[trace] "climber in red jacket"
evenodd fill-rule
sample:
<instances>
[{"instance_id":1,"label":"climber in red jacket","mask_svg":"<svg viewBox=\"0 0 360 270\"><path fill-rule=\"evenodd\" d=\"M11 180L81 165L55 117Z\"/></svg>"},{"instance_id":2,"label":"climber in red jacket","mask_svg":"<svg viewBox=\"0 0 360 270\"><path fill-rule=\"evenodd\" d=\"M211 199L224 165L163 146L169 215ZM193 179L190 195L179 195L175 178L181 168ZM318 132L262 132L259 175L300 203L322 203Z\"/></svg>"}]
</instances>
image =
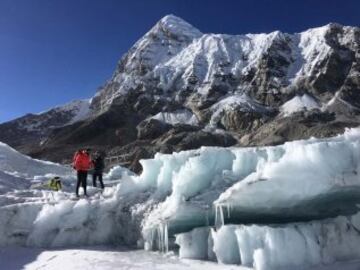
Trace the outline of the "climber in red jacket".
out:
<instances>
[{"instance_id":1,"label":"climber in red jacket","mask_svg":"<svg viewBox=\"0 0 360 270\"><path fill-rule=\"evenodd\" d=\"M84 190L84 195L87 196L86 188L87 184L87 175L92 163L91 161L90 154L90 149L86 149L86 150L83 149L76 152L73 159L73 167L77 172L76 196L79 197L79 191L80 183Z\"/></svg>"}]
</instances>

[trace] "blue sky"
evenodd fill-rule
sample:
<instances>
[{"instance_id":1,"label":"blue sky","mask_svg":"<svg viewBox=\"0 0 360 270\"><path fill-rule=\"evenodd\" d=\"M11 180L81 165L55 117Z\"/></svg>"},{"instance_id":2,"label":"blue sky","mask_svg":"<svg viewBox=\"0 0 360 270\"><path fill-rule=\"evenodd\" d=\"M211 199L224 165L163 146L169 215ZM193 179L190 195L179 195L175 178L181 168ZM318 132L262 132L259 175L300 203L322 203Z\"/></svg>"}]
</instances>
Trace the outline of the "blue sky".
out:
<instances>
[{"instance_id":1,"label":"blue sky","mask_svg":"<svg viewBox=\"0 0 360 270\"><path fill-rule=\"evenodd\" d=\"M173 14L183 18L203 32L238 34L253 32L267 32L278 30L289 32L298 32L311 27L321 26L330 22L337 22L347 25L360 26L360 1L356 0L243 0L113 0L0 0L0 123L28 113L35 113L75 99L91 97L100 86L110 77L120 57L164 15Z\"/></svg>"}]
</instances>

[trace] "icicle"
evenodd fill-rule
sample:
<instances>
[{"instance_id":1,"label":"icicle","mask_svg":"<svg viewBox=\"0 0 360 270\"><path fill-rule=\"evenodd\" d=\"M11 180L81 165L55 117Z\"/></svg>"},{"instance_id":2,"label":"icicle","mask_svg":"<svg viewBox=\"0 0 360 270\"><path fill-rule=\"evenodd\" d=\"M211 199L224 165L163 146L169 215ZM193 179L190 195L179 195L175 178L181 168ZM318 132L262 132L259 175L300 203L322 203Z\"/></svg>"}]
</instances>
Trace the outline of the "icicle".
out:
<instances>
[{"instance_id":1,"label":"icicle","mask_svg":"<svg viewBox=\"0 0 360 270\"><path fill-rule=\"evenodd\" d=\"M160 224L158 227L158 247L159 251L162 251L163 249L163 245L162 247L163 242L162 237L162 229Z\"/></svg>"},{"instance_id":2,"label":"icicle","mask_svg":"<svg viewBox=\"0 0 360 270\"><path fill-rule=\"evenodd\" d=\"M151 230L151 250L154 250L156 246L155 244L156 242L155 243L156 239L156 230L152 229Z\"/></svg>"},{"instance_id":3,"label":"icicle","mask_svg":"<svg viewBox=\"0 0 360 270\"><path fill-rule=\"evenodd\" d=\"M224 213L222 205L220 205L220 210L219 208L220 212L221 224L222 227L225 223L224 220Z\"/></svg>"},{"instance_id":4,"label":"icicle","mask_svg":"<svg viewBox=\"0 0 360 270\"><path fill-rule=\"evenodd\" d=\"M209 226L209 210L207 209L205 214L206 222L206 226Z\"/></svg>"},{"instance_id":5,"label":"icicle","mask_svg":"<svg viewBox=\"0 0 360 270\"><path fill-rule=\"evenodd\" d=\"M217 229L224 225L225 224L224 220L224 216L223 207L221 204L217 204L219 205L216 205L215 210L215 226Z\"/></svg>"},{"instance_id":6,"label":"icicle","mask_svg":"<svg viewBox=\"0 0 360 270\"><path fill-rule=\"evenodd\" d=\"M165 246L164 231L164 225L162 222L161 227L161 241L162 239L161 247L161 251L164 252Z\"/></svg>"},{"instance_id":7,"label":"icicle","mask_svg":"<svg viewBox=\"0 0 360 270\"><path fill-rule=\"evenodd\" d=\"M168 224L166 221L164 228L164 232L165 248L165 252L168 253L169 251L169 245L168 230Z\"/></svg>"},{"instance_id":8,"label":"icicle","mask_svg":"<svg viewBox=\"0 0 360 270\"><path fill-rule=\"evenodd\" d=\"M154 236L153 229L151 229L150 234L150 241L147 241L149 246L148 246L150 250L153 250Z\"/></svg>"},{"instance_id":9,"label":"icicle","mask_svg":"<svg viewBox=\"0 0 360 270\"><path fill-rule=\"evenodd\" d=\"M228 202L226 205L227 209L227 218L230 219L230 216L231 206Z\"/></svg>"},{"instance_id":10,"label":"icicle","mask_svg":"<svg viewBox=\"0 0 360 270\"><path fill-rule=\"evenodd\" d=\"M159 251L167 253L169 250L169 249L168 224L169 223L165 222L158 225L160 226L157 227L158 237L158 247Z\"/></svg>"},{"instance_id":11,"label":"icicle","mask_svg":"<svg viewBox=\"0 0 360 270\"><path fill-rule=\"evenodd\" d=\"M160 248L161 243L160 234L160 227L157 227L156 229L157 235L157 239L158 237L157 242L157 247L159 251L161 247Z\"/></svg>"},{"instance_id":12,"label":"icicle","mask_svg":"<svg viewBox=\"0 0 360 270\"><path fill-rule=\"evenodd\" d=\"M215 222L214 220L215 224L214 224L217 229L218 219L218 207L219 206L215 205Z\"/></svg>"}]
</instances>

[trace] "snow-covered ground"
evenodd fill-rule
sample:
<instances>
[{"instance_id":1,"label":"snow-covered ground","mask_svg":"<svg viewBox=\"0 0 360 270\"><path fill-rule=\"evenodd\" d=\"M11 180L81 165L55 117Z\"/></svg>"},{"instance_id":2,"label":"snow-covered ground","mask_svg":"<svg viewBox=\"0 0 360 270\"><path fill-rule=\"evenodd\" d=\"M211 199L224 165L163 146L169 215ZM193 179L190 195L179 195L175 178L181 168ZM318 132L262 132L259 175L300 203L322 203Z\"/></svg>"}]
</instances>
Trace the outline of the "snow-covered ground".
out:
<instances>
[{"instance_id":1,"label":"snow-covered ground","mask_svg":"<svg viewBox=\"0 0 360 270\"><path fill-rule=\"evenodd\" d=\"M116 269L123 270L198 270L202 269L211 270L245 270L249 268L231 265L220 265L210 262L191 260L180 260L178 257L171 254L163 254L155 252L147 252L143 250L131 250L99 246L85 248L69 249L47 250L35 248L10 248L0 249L0 255L1 269L12 270L37 270L41 269L52 270L91 270L95 269L104 270Z\"/></svg>"},{"instance_id":2,"label":"snow-covered ground","mask_svg":"<svg viewBox=\"0 0 360 270\"><path fill-rule=\"evenodd\" d=\"M5 248L0 248L0 257L1 269L12 270L38 270L42 269L51 270L98 270L111 270L115 269L122 270L251 270L252 268L234 265L226 265L197 260L180 259L172 254L164 254L157 252L147 252L143 250L132 250L99 246L79 248L67 249L58 249L46 250L38 248L11 247ZM360 269L360 261L352 261L348 262L311 268L297 268L304 270L356 270ZM292 267L291 270L296 270Z\"/></svg>"},{"instance_id":3,"label":"snow-covered ground","mask_svg":"<svg viewBox=\"0 0 360 270\"><path fill-rule=\"evenodd\" d=\"M72 269L111 268L118 264L119 269L218 269L215 263L184 261L179 259L198 259L238 265L223 269L240 269L239 265L260 270L277 269L309 269L313 267L331 269L341 264L342 269L359 269L359 264L350 262L360 260L360 217L358 213L360 201L360 128L355 128L333 138L296 141L273 147L235 148L204 147L200 149L170 154L156 154L153 159L142 160L143 171L140 177L119 166L112 169L105 177L107 187L102 195L97 189L89 188L90 198L73 199L74 172L70 169L56 164L34 160L20 154L6 145L0 144L0 183L7 187L0 195L0 259L12 257L11 253L24 252L25 258L35 253L42 254L26 264L29 269L57 269L60 260L73 264ZM60 192L33 189L26 182L45 181L52 171L66 179L65 191ZM179 257L170 257L142 251L121 251L108 247L114 244L118 246L130 246L148 250L178 251ZM76 250L71 248L82 246L92 247L106 244L105 250ZM43 251L35 248L67 248L62 250ZM29 248L16 250L21 245ZM134 260L138 255L142 260Z\"/></svg>"}]
</instances>

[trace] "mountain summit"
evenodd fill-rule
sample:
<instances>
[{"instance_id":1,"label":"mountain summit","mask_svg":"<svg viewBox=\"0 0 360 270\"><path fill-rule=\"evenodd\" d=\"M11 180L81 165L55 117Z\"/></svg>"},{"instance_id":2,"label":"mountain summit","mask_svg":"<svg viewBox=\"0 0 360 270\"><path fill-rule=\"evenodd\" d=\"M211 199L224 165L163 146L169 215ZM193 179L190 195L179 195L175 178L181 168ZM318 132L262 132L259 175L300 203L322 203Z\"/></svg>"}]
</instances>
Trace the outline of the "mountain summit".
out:
<instances>
[{"instance_id":1,"label":"mountain summit","mask_svg":"<svg viewBox=\"0 0 360 270\"><path fill-rule=\"evenodd\" d=\"M266 34L229 35L223 34L205 34L173 14L163 18L130 48L120 60L113 75L99 90L86 106L78 110L53 110L37 115L28 115L0 125L0 140L32 156L67 162L75 148L84 145L106 150L112 155L124 155L124 164L139 171L138 159L151 157L157 152L169 152L197 148L203 145L229 146L234 144L245 145L272 145L295 139L307 138L312 136L325 137L342 132L345 127L357 126L360 122L360 28L332 23L322 27L310 29L300 33L290 34L277 31ZM77 112L84 111L80 118L76 118Z\"/></svg>"},{"instance_id":2,"label":"mountain summit","mask_svg":"<svg viewBox=\"0 0 360 270\"><path fill-rule=\"evenodd\" d=\"M161 32L166 36L170 38L172 37L176 39L188 40L192 40L201 36L202 34L200 31L187 22L180 18L173 15L167 15L160 20L148 34L155 34Z\"/></svg>"}]
</instances>

